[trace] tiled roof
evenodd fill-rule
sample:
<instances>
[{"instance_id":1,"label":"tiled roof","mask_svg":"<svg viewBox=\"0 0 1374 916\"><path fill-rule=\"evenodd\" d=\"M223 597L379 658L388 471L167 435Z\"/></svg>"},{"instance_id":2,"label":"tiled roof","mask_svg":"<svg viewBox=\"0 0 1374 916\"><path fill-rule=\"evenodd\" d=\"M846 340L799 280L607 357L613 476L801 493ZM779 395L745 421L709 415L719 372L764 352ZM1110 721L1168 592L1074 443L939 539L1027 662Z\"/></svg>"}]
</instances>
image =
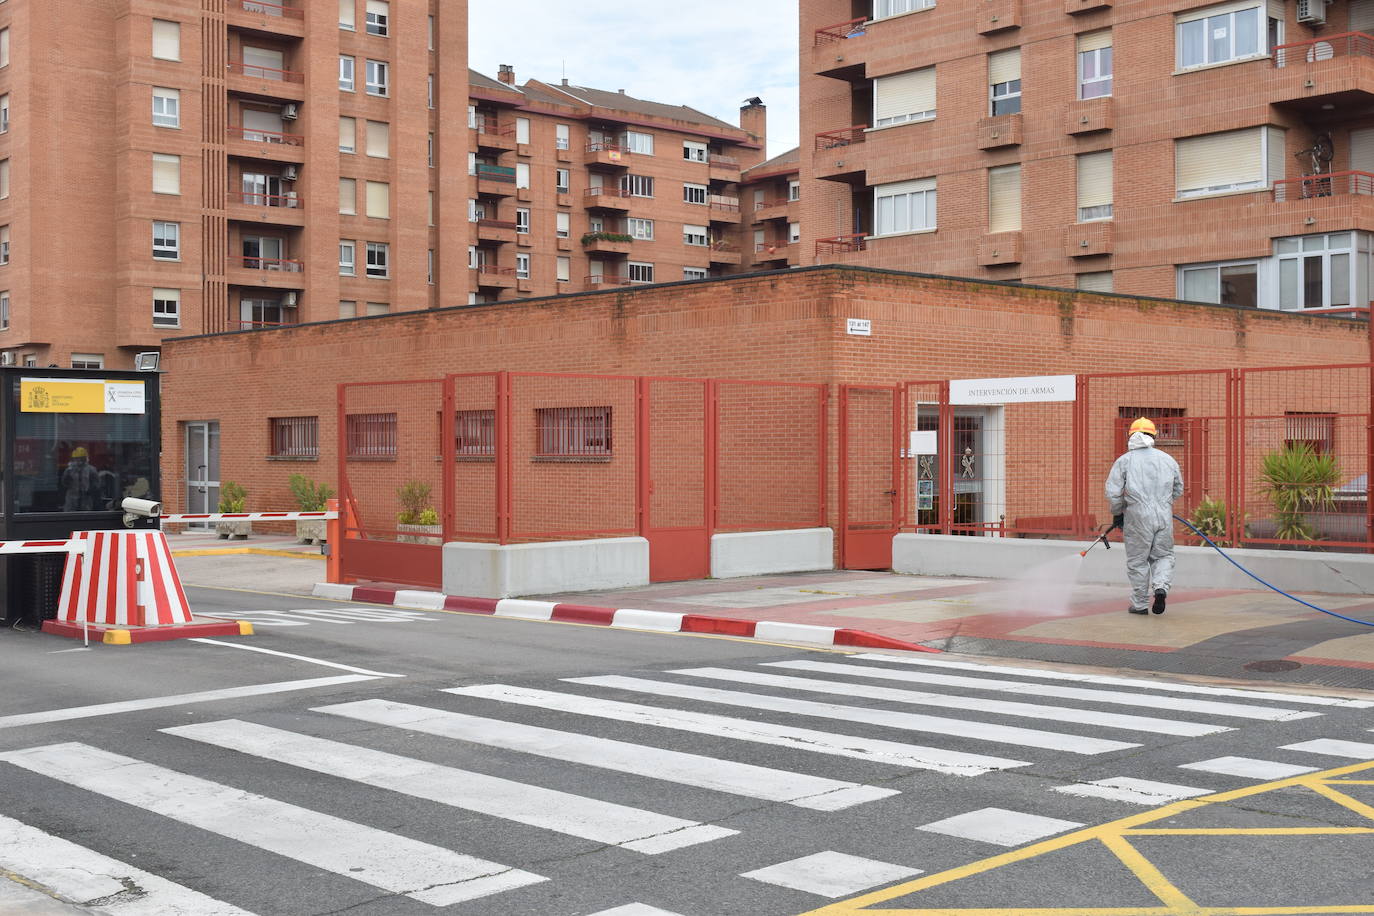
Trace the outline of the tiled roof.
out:
<instances>
[{"instance_id":1,"label":"tiled roof","mask_svg":"<svg viewBox=\"0 0 1374 916\"><path fill-rule=\"evenodd\" d=\"M799 147L785 152L764 162L745 170L745 178L751 173L767 173L781 171L787 166L796 165L799 169Z\"/></svg>"},{"instance_id":2,"label":"tiled roof","mask_svg":"<svg viewBox=\"0 0 1374 916\"><path fill-rule=\"evenodd\" d=\"M592 106L697 124L717 128L739 130L738 126L712 117L690 107L673 105L639 99L623 93L573 85L547 84Z\"/></svg>"},{"instance_id":3,"label":"tiled roof","mask_svg":"<svg viewBox=\"0 0 1374 916\"><path fill-rule=\"evenodd\" d=\"M486 76L475 70L469 69L469 77L471 88L492 89L511 92L517 94L524 94L524 90L516 86L507 84Z\"/></svg>"}]
</instances>

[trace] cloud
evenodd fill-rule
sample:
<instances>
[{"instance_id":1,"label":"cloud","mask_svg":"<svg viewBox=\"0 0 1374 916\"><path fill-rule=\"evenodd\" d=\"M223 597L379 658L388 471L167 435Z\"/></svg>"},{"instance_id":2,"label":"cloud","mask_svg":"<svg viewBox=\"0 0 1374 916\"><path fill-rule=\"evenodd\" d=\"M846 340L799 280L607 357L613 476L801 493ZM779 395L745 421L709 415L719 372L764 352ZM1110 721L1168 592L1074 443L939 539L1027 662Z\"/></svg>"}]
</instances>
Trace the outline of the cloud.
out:
<instances>
[{"instance_id":1,"label":"cloud","mask_svg":"<svg viewBox=\"0 0 1374 916\"><path fill-rule=\"evenodd\" d=\"M531 77L554 83L566 75L571 83L614 91L622 88L632 96L664 103L687 105L728 123L737 123L739 106L749 97L760 96L769 107L768 156L774 156L797 145L798 13L796 0L698 0L690 3L627 3L622 0L522 0L469 0L469 54L471 67L494 78L499 64L513 64L519 83Z\"/></svg>"}]
</instances>

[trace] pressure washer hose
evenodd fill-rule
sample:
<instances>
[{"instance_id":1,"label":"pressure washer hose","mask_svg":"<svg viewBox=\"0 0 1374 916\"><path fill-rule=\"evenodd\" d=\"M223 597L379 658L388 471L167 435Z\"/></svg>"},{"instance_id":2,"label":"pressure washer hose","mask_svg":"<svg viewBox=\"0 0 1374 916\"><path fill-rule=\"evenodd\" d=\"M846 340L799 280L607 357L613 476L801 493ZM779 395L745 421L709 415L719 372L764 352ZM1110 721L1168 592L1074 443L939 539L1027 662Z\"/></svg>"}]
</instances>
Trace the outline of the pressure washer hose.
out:
<instances>
[{"instance_id":1,"label":"pressure washer hose","mask_svg":"<svg viewBox=\"0 0 1374 916\"><path fill-rule=\"evenodd\" d=\"M1240 564L1190 522L1174 514L1175 519L1190 529L1229 562L1246 574L1271 590L1295 602L1322 613L1345 621L1370 627L1374 627L1374 622L1353 618L1322 608L1295 596L1269 583Z\"/></svg>"}]
</instances>

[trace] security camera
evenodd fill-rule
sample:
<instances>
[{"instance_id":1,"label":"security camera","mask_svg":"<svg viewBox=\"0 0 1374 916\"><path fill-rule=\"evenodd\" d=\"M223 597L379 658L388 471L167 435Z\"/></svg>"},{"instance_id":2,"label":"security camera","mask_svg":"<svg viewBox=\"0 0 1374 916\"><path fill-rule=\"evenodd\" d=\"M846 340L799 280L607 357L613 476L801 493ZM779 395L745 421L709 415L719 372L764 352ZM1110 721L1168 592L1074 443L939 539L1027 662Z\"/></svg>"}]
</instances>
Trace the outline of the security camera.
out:
<instances>
[{"instance_id":1,"label":"security camera","mask_svg":"<svg viewBox=\"0 0 1374 916\"><path fill-rule=\"evenodd\" d=\"M127 497L122 500L121 506L124 511L124 524L128 527L132 528L139 518L159 518L162 513L162 505L157 501Z\"/></svg>"}]
</instances>

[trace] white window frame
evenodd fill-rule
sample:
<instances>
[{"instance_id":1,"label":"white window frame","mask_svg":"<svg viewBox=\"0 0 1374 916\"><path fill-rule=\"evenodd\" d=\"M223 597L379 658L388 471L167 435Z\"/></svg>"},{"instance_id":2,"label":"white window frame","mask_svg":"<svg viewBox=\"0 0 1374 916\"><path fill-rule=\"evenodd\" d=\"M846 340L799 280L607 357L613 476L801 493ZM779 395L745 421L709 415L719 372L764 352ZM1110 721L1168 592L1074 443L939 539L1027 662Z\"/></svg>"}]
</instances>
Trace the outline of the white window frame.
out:
<instances>
[{"instance_id":1,"label":"white window frame","mask_svg":"<svg viewBox=\"0 0 1374 916\"><path fill-rule=\"evenodd\" d=\"M178 89L163 87L152 87L152 124L157 127L180 129L180 93ZM4 109L4 129L8 130L8 97L6 94Z\"/></svg>"},{"instance_id":2,"label":"white window frame","mask_svg":"<svg viewBox=\"0 0 1374 916\"><path fill-rule=\"evenodd\" d=\"M152 220L153 257L155 260L180 261L180 223L174 221ZM164 244L159 245L159 237Z\"/></svg>"},{"instance_id":3,"label":"white window frame","mask_svg":"<svg viewBox=\"0 0 1374 916\"><path fill-rule=\"evenodd\" d=\"M356 277L356 241L350 240L339 240L339 275L345 277Z\"/></svg>"},{"instance_id":4,"label":"white window frame","mask_svg":"<svg viewBox=\"0 0 1374 916\"><path fill-rule=\"evenodd\" d=\"M626 265L626 276L629 282L635 284L646 284L655 282L654 277L654 264L646 262L640 262L628 261Z\"/></svg>"},{"instance_id":5,"label":"white window frame","mask_svg":"<svg viewBox=\"0 0 1374 916\"><path fill-rule=\"evenodd\" d=\"M357 127L356 118L349 116L340 116L340 129L339 134L340 138L339 153L356 154L357 148ZM349 145L345 146L343 140L345 133L344 122L348 122L349 128L347 132L350 137Z\"/></svg>"},{"instance_id":6,"label":"white window frame","mask_svg":"<svg viewBox=\"0 0 1374 916\"><path fill-rule=\"evenodd\" d=\"M11 227L8 224L0 225L0 266L10 264Z\"/></svg>"},{"instance_id":7,"label":"white window frame","mask_svg":"<svg viewBox=\"0 0 1374 916\"><path fill-rule=\"evenodd\" d=\"M11 311L11 305L10 290L0 291L0 331L9 329L10 325Z\"/></svg>"},{"instance_id":8,"label":"white window frame","mask_svg":"<svg viewBox=\"0 0 1374 916\"><path fill-rule=\"evenodd\" d=\"M365 7L365 32L370 35L381 37L389 37L389 4L384 0L368 0ZM387 8L385 12L375 11L371 8L375 5Z\"/></svg>"},{"instance_id":9,"label":"white window frame","mask_svg":"<svg viewBox=\"0 0 1374 916\"><path fill-rule=\"evenodd\" d=\"M1334 232L1274 239L1274 287L1277 292L1276 308L1300 312L1308 308L1342 308L1359 306L1359 299L1368 300L1371 283L1371 249L1374 245L1372 234L1353 229ZM1321 274L1322 302L1310 306L1300 301L1303 296L1305 260L1321 259ZM1332 304L1333 279L1336 275L1333 262L1338 258L1344 258L1346 265L1345 289L1347 302ZM1290 290L1285 288L1284 265L1294 262L1295 295L1287 305L1285 299ZM1346 236L1345 247L1332 247L1333 240ZM1291 245L1297 249L1292 251L1281 250ZM1315 245L1319 239L1321 247Z\"/></svg>"},{"instance_id":10,"label":"white window frame","mask_svg":"<svg viewBox=\"0 0 1374 916\"><path fill-rule=\"evenodd\" d=\"M78 353L71 353L71 368L84 369L104 369L104 354Z\"/></svg>"},{"instance_id":11,"label":"white window frame","mask_svg":"<svg viewBox=\"0 0 1374 916\"><path fill-rule=\"evenodd\" d=\"M527 253L516 253L515 274L517 279L522 279L526 280L530 279L530 271L531 255Z\"/></svg>"},{"instance_id":12,"label":"white window frame","mask_svg":"<svg viewBox=\"0 0 1374 916\"><path fill-rule=\"evenodd\" d=\"M1246 259L1179 265L1176 270L1176 290L1179 299L1185 301L1199 301L1221 304L1221 270L1226 268L1245 267L1253 267L1256 275L1257 293L1257 305L1262 304L1266 290L1266 259ZM1189 298L1186 288L1187 274L1204 271L1214 273L1217 292L1217 298Z\"/></svg>"},{"instance_id":13,"label":"white window frame","mask_svg":"<svg viewBox=\"0 0 1374 916\"><path fill-rule=\"evenodd\" d=\"M515 212L516 234L529 234L531 222L531 210L528 208L516 208Z\"/></svg>"},{"instance_id":14,"label":"white window frame","mask_svg":"<svg viewBox=\"0 0 1374 916\"><path fill-rule=\"evenodd\" d=\"M789 244L793 244L798 243L801 239L801 226L800 222L794 221L788 223L788 240Z\"/></svg>"},{"instance_id":15,"label":"white window frame","mask_svg":"<svg viewBox=\"0 0 1374 916\"><path fill-rule=\"evenodd\" d=\"M566 124L555 124L555 149L566 150L570 148L570 126Z\"/></svg>"},{"instance_id":16,"label":"white window frame","mask_svg":"<svg viewBox=\"0 0 1374 916\"><path fill-rule=\"evenodd\" d=\"M683 224L683 245L705 247L709 245L709 227L697 225Z\"/></svg>"},{"instance_id":17,"label":"white window frame","mask_svg":"<svg viewBox=\"0 0 1374 916\"><path fill-rule=\"evenodd\" d=\"M566 212L557 212L556 217L555 234L557 238L569 238L571 230L571 215Z\"/></svg>"},{"instance_id":18,"label":"white window frame","mask_svg":"<svg viewBox=\"0 0 1374 916\"><path fill-rule=\"evenodd\" d=\"M800 180L789 180L788 185L788 192L787 199L789 202L801 200L801 184Z\"/></svg>"},{"instance_id":19,"label":"white window frame","mask_svg":"<svg viewBox=\"0 0 1374 916\"><path fill-rule=\"evenodd\" d=\"M370 59L365 59L366 94L379 97L389 97L389 62Z\"/></svg>"},{"instance_id":20,"label":"white window frame","mask_svg":"<svg viewBox=\"0 0 1374 916\"><path fill-rule=\"evenodd\" d=\"M707 205L709 201L709 191L708 186L691 183L684 183L683 188L683 198L685 203L692 204Z\"/></svg>"},{"instance_id":21,"label":"white window frame","mask_svg":"<svg viewBox=\"0 0 1374 916\"><path fill-rule=\"evenodd\" d=\"M365 271L368 278L384 279L389 278L389 243L368 241L366 245L366 266Z\"/></svg>"},{"instance_id":22,"label":"white window frame","mask_svg":"<svg viewBox=\"0 0 1374 916\"><path fill-rule=\"evenodd\" d=\"M934 7L936 0L874 0L872 17L875 21L894 17Z\"/></svg>"},{"instance_id":23,"label":"white window frame","mask_svg":"<svg viewBox=\"0 0 1374 916\"><path fill-rule=\"evenodd\" d=\"M555 193L566 194L570 192L570 170L566 168L555 168Z\"/></svg>"},{"instance_id":24,"label":"white window frame","mask_svg":"<svg viewBox=\"0 0 1374 916\"><path fill-rule=\"evenodd\" d=\"M878 108L884 79L895 79L899 77L910 77L927 70L931 71L930 80L933 85L937 79L934 66L899 74L894 74L890 77L877 77L872 80L873 98L871 113L871 122L875 128L889 127L901 124L921 122L936 119L938 109L910 112L904 112L886 117L879 117Z\"/></svg>"},{"instance_id":25,"label":"white window frame","mask_svg":"<svg viewBox=\"0 0 1374 916\"><path fill-rule=\"evenodd\" d=\"M530 145L531 119L524 117L518 117L515 119L516 131L516 140L517 144L526 145Z\"/></svg>"},{"instance_id":26,"label":"white window frame","mask_svg":"<svg viewBox=\"0 0 1374 916\"><path fill-rule=\"evenodd\" d=\"M922 179L911 181L873 186L873 237L893 236L911 233L936 231L938 227L938 186L935 179ZM883 211L888 209L892 212L892 224L889 231L882 231ZM898 211L904 207L906 219L902 220L896 217L903 215ZM893 200L892 204L884 206L884 200Z\"/></svg>"},{"instance_id":27,"label":"white window frame","mask_svg":"<svg viewBox=\"0 0 1374 916\"><path fill-rule=\"evenodd\" d=\"M1283 44L1283 21L1271 18L1266 0L1257 0L1252 4L1239 5L1227 4L1199 8L1176 14L1175 25L1176 68L1181 71L1266 58L1271 55L1271 45ZM1257 18L1255 47L1236 51L1236 29L1237 15L1255 12ZM1197 60L1185 59L1185 32L1196 32L1202 36L1202 57ZM1227 49L1220 54L1214 46L1219 23L1212 20L1225 19Z\"/></svg>"},{"instance_id":28,"label":"white window frame","mask_svg":"<svg viewBox=\"0 0 1374 916\"><path fill-rule=\"evenodd\" d=\"M1259 130L1261 139L1260 159L1264 170L1261 179L1242 182L1235 182L1224 185L1217 185L1200 188L1176 189L1176 199L1180 200L1226 194L1237 192L1261 190L1271 187L1274 181L1283 175L1271 175L1270 146L1274 129L1279 131L1280 143L1284 143L1282 130L1265 125L1257 128L1241 128L1240 130ZM1193 138L1175 138L1175 146L1179 141Z\"/></svg>"},{"instance_id":29,"label":"white window frame","mask_svg":"<svg viewBox=\"0 0 1374 916\"><path fill-rule=\"evenodd\" d=\"M151 292L152 304L152 327L157 328L180 328L180 316L181 290L171 288L153 288Z\"/></svg>"},{"instance_id":30,"label":"white window frame","mask_svg":"<svg viewBox=\"0 0 1374 916\"><path fill-rule=\"evenodd\" d=\"M996 116L1021 113L1022 82L1019 78L1014 80L993 84L989 88L989 115ZM1012 100L1015 100L1015 111L998 111L999 103L1009 107Z\"/></svg>"},{"instance_id":31,"label":"white window frame","mask_svg":"<svg viewBox=\"0 0 1374 916\"><path fill-rule=\"evenodd\" d=\"M683 159L687 161L700 162L708 162L708 146L705 142L686 140L683 143Z\"/></svg>"},{"instance_id":32,"label":"white window frame","mask_svg":"<svg viewBox=\"0 0 1374 916\"><path fill-rule=\"evenodd\" d=\"M339 91L356 92L356 58L350 55L339 55Z\"/></svg>"},{"instance_id":33,"label":"white window frame","mask_svg":"<svg viewBox=\"0 0 1374 916\"><path fill-rule=\"evenodd\" d=\"M683 280L700 280L709 278L709 269L697 267L683 267Z\"/></svg>"},{"instance_id":34,"label":"white window frame","mask_svg":"<svg viewBox=\"0 0 1374 916\"><path fill-rule=\"evenodd\" d=\"M515 187L518 189L530 189L531 175L530 163L517 163L515 166Z\"/></svg>"},{"instance_id":35,"label":"white window frame","mask_svg":"<svg viewBox=\"0 0 1374 916\"><path fill-rule=\"evenodd\" d=\"M1111 97L1113 93L1112 85L1113 79L1113 48L1109 44L1107 47L1086 51L1077 52L1078 74L1078 96L1080 100ZM1090 78L1087 74L1089 61L1095 65L1094 74ZM1105 87L1105 91L1089 93L1090 86L1094 89Z\"/></svg>"},{"instance_id":36,"label":"white window frame","mask_svg":"<svg viewBox=\"0 0 1374 916\"><path fill-rule=\"evenodd\" d=\"M626 174L620 178L620 187L633 197L650 199L654 197L655 183L653 176Z\"/></svg>"},{"instance_id":37,"label":"white window frame","mask_svg":"<svg viewBox=\"0 0 1374 916\"><path fill-rule=\"evenodd\" d=\"M339 0L339 29L349 31L356 31L356 5L355 0Z\"/></svg>"},{"instance_id":38,"label":"white window frame","mask_svg":"<svg viewBox=\"0 0 1374 916\"><path fill-rule=\"evenodd\" d=\"M624 145L632 154L654 156L654 135L644 132L627 130L625 134Z\"/></svg>"}]
</instances>

